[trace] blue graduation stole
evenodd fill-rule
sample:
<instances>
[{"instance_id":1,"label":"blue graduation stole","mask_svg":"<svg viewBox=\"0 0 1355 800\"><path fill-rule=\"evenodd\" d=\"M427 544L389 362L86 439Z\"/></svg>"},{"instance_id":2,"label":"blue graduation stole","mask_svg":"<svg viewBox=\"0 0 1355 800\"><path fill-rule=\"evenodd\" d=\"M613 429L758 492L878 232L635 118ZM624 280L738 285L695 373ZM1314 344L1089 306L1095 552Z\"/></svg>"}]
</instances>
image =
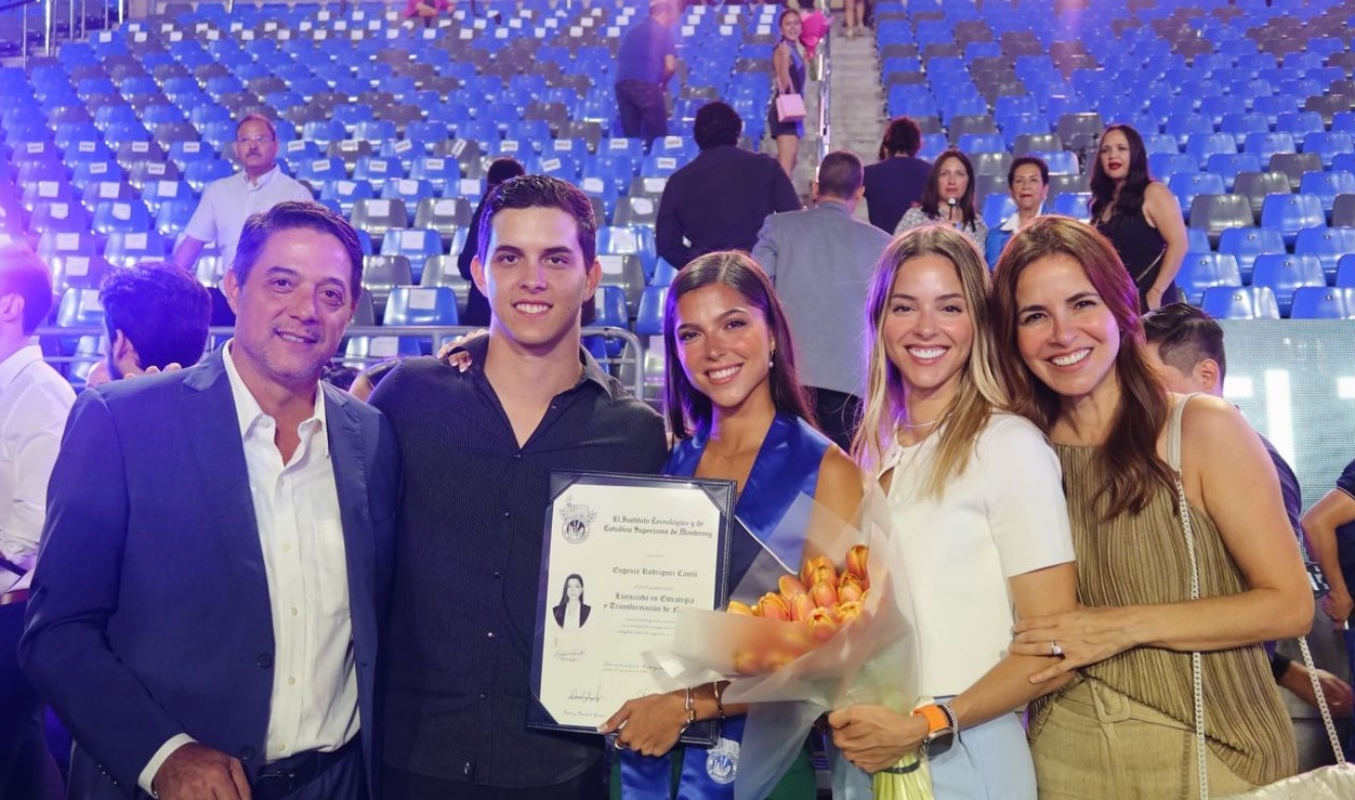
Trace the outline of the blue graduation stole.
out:
<instances>
[{"instance_id":1,"label":"blue graduation stole","mask_svg":"<svg viewBox=\"0 0 1355 800\"><path fill-rule=\"evenodd\" d=\"M765 547L769 547L793 570L800 562L799 542L772 541L772 534L801 493L812 498L818 483L819 466L831 442L801 418L778 412L769 430L734 509L736 521L730 556L730 588L736 586ZM728 717L720 726L719 741L711 748L678 745L665 756L651 757L620 749L622 800L670 800L673 757L683 760L677 794L678 800L732 800L745 717ZM663 474L675 476L693 476L709 439L709 428L704 426L690 438L680 442L671 452Z\"/></svg>"}]
</instances>

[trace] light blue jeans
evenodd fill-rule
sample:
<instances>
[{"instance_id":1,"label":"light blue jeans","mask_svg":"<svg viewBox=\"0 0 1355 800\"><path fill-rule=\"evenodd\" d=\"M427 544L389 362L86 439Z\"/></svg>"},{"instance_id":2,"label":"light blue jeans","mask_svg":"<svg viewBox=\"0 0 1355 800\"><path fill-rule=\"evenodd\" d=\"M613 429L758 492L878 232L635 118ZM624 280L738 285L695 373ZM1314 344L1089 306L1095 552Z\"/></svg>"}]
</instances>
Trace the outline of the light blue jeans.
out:
<instances>
[{"instance_id":1,"label":"light blue jeans","mask_svg":"<svg viewBox=\"0 0 1355 800\"><path fill-rule=\"evenodd\" d=\"M1009 713L972 728L963 729L950 749L929 762L936 800L1036 800L1037 794L1034 768L1024 729L1017 714ZM872 800L872 782L869 775L847 762L840 752L833 748L833 800Z\"/></svg>"}]
</instances>

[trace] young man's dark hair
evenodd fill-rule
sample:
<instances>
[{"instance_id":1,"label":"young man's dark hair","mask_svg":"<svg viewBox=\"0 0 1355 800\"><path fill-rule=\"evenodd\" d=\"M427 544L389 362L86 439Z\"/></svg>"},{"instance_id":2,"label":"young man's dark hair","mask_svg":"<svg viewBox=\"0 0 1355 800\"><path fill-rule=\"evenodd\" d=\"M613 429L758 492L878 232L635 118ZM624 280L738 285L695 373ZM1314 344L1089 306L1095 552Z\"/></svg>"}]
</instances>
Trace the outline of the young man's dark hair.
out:
<instances>
[{"instance_id":1,"label":"young man's dark hair","mask_svg":"<svg viewBox=\"0 0 1355 800\"><path fill-rule=\"evenodd\" d=\"M525 174L525 169L521 163L514 158L505 156L494 159L489 166L486 172L486 184L491 189L511 179Z\"/></svg>"},{"instance_id":2,"label":"young man's dark hair","mask_svg":"<svg viewBox=\"0 0 1355 800\"><path fill-rule=\"evenodd\" d=\"M743 127L743 120L733 107L720 101L713 101L704 105L697 111L694 124L693 136L700 149L705 150L722 145L737 146Z\"/></svg>"},{"instance_id":3,"label":"young man's dark hair","mask_svg":"<svg viewBox=\"0 0 1355 800\"><path fill-rule=\"evenodd\" d=\"M493 234L493 219L499 212L507 209L556 208L568 213L575 221L578 232L578 241L586 267L595 261L597 225L590 200L582 191L565 181L545 175L527 175L506 181L488 194L484 202L484 211L480 224L477 256L483 264L487 259L489 244Z\"/></svg>"},{"instance_id":4,"label":"young man's dark hair","mask_svg":"<svg viewBox=\"0 0 1355 800\"><path fill-rule=\"evenodd\" d=\"M53 289L50 270L34 252L20 245L2 245L0 249L0 297L17 294L24 300L24 308L22 332L26 336L31 336L46 318L54 302Z\"/></svg>"},{"instance_id":5,"label":"young man's dark hair","mask_svg":"<svg viewBox=\"0 0 1355 800\"><path fill-rule=\"evenodd\" d=\"M818 168L816 182L819 194L846 200L854 198L862 186L864 178L864 168L859 157L848 151L834 151L825 156Z\"/></svg>"},{"instance_id":6,"label":"young man's dark hair","mask_svg":"<svg viewBox=\"0 0 1355 800\"><path fill-rule=\"evenodd\" d=\"M905 115L892 119L882 139L879 154L880 161L890 157L901 156L915 157L921 146L921 132L919 126L910 118Z\"/></svg>"},{"instance_id":7,"label":"young man's dark hair","mask_svg":"<svg viewBox=\"0 0 1355 800\"><path fill-rule=\"evenodd\" d=\"M244 286L248 275L269 237L275 232L290 229L307 228L331 235L338 239L348 254L351 265L351 302L355 306L361 293L363 265L363 252L355 230L346 219L322 205L311 202L288 201L276 205L266 211L252 215L245 223L238 243L235 260L231 267L239 284Z\"/></svg>"},{"instance_id":8,"label":"young man's dark hair","mask_svg":"<svg viewBox=\"0 0 1355 800\"><path fill-rule=\"evenodd\" d=\"M1049 184L1049 171L1047 163L1041 158L1033 156L1022 156L1013 160L1009 168L1007 179L1009 189L1014 188L1014 184L1016 173L1019 167L1029 165L1034 165L1039 169L1041 176L1042 184L1046 186Z\"/></svg>"},{"instance_id":9,"label":"young man's dark hair","mask_svg":"<svg viewBox=\"0 0 1355 800\"><path fill-rule=\"evenodd\" d=\"M104 310L106 328L111 342L120 331L135 349L140 368L156 367L162 370L171 363L186 367L196 363L205 352L211 309L210 293L190 274L172 262L145 262L134 267L110 272L103 282L99 297ZM122 378L115 363L110 359L113 377Z\"/></svg>"},{"instance_id":10,"label":"young man's dark hair","mask_svg":"<svg viewBox=\"0 0 1355 800\"><path fill-rule=\"evenodd\" d=\"M1147 343L1157 345L1160 360L1184 374L1190 374L1201 360L1209 358L1218 364L1220 382L1226 373L1226 360L1223 330L1216 320L1200 309L1186 303L1171 303L1144 315L1143 322Z\"/></svg>"}]
</instances>

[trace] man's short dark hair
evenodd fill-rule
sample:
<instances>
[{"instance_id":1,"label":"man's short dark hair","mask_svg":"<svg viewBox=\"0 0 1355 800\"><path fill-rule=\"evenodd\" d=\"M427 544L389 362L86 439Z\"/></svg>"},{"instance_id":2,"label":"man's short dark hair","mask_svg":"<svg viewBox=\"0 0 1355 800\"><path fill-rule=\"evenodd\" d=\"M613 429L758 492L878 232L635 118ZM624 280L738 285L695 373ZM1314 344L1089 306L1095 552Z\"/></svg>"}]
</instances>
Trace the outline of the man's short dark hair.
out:
<instances>
[{"instance_id":1,"label":"man's short dark hair","mask_svg":"<svg viewBox=\"0 0 1355 800\"><path fill-rule=\"evenodd\" d=\"M1205 358L1213 359L1218 364L1221 381L1226 373L1226 360L1223 330L1216 320L1202 310L1187 303L1179 302L1165 305L1144 315L1142 319L1148 344L1157 344L1160 359L1184 374L1190 374L1197 364Z\"/></svg>"},{"instance_id":2,"label":"man's short dark hair","mask_svg":"<svg viewBox=\"0 0 1355 800\"><path fill-rule=\"evenodd\" d=\"M524 175L526 171L522 164L514 158L505 156L494 159L489 166L486 172L486 182L487 188L492 188L510 179Z\"/></svg>"},{"instance_id":3,"label":"man's short dark hair","mask_svg":"<svg viewBox=\"0 0 1355 800\"><path fill-rule=\"evenodd\" d=\"M287 201L278 204L266 211L251 215L246 221L237 246L235 260L231 267L239 284L243 286L261 251L272 234L285 230L305 228L334 236L343 246L351 263L351 302L355 307L361 292L363 264L363 253L356 231L346 219L321 204L304 201Z\"/></svg>"},{"instance_id":4,"label":"man's short dark hair","mask_svg":"<svg viewBox=\"0 0 1355 800\"><path fill-rule=\"evenodd\" d=\"M864 169L860 158L853 153L846 151L834 151L825 156L819 166L817 174L817 184L819 194L846 200L854 197L862 185L864 178Z\"/></svg>"},{"instance_id":5,"label":"man's short dark hair","mask_svg":"<svg viewBox=\"0 0 1355 800\"><path fill-rule=\"evenodd\" d=\"M1017 169L1022 166L1029 165L1034 165L1039 169L1043 186L1049 185L1049 171L1047 163L1041 158L1027 155L1016 158L1012 161L1008 172L1007 181L1009 189L1013 188Z\"/></svg>"},{"instance_id":6,"label":"man's short dark hair","mask_svg":"<svg viewBox=\"0 0 1355 800\"><path fill-rule=\"evenodd\" d=\"M917 123L905 115L892 119L883 136L879 156L880 160L898 155L915 156L921 146L921 131Z\"/></svg>"},{"instance_id":7,"label":"man's short dark hair","mask_svg":"<svg viewBox=\"0 0 1355 800\"><path fill-rule=\"evenodd\" d=\"M575 221L578 233L578 242L587 268L595 261L597 225L592 206L588 196L568 182L545 175L525 175L507 181L490 191L483 204L484 211L480 223L477 255L483 265L487 261L489 244L493 234L493 219L500 212L507 209L556 208L568 213Z\"/></svg>"},{"instance_id":8,"label":"man's short dark hair","mask_svg":"<svg viewBox=\"0 0 1355 800\"><path fill-rule=\"evenodd\" d=\"M53 288L50 270L34 252L21 244L0 245L0 296L15 294L24 299L22 334L30 337L46 318L54 303Z\"/></svg>"},{"instance_id":9,"label":"man's short dark hair","mask_svg":"<svg viewBox=\"0 0 1355 800\"><path fill-rule=\"evenodd\" d=\"M210 294L192 275L172 262L154 261L143 263L128 269L112 270L104 280L99 294L105 315L105 322L110 340L121 330L135 348L143 369L153 366L163 369L170 364L190 366L199 360L205 350L211 312Z\"/></svg>"},{"instance_id":10,"label":"man's short dark hair","mask_svg":"<svg viewBox=\"0 0 1355 800\"><path fill-rule=\"evenodd\" d=\"M701 150L723 145L736 146L743 129L743 120L733 107L721 101L712 101L702 106L696 113L693 132L694 138Z\"/></svg>"}]
</instances>

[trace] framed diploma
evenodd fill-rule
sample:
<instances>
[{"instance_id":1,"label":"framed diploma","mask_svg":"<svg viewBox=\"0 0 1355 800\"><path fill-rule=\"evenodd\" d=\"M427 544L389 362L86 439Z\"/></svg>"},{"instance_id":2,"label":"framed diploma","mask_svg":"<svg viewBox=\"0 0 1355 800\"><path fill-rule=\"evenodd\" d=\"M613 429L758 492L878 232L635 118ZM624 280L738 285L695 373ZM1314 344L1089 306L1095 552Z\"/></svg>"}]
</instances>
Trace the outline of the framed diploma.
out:
<instances>
[{"instance_id":1,"label":"framed diploma","mask_svg":"<svg viewBox=\"0 0 1355 800\"><path fill-rule=\"evenodd\" d=\"M729 481L583 472L553 472L544 540L535 635L529 727L592 733L629 699L661 692L658 676L643 658L645 652L670 648L679 608L721 609L726 604L735 484ZM692 726L683 741L714 743L708 726Z\"/></svg>"}]
</instances>

